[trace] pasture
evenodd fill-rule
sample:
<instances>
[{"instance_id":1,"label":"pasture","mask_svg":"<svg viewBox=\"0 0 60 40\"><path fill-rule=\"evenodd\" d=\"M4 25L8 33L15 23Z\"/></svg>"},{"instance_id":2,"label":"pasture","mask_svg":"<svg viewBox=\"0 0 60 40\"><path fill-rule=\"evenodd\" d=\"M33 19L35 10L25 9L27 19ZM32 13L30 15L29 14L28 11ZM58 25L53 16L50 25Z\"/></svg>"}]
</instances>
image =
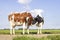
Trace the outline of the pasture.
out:
<instances>
[{"instance_id":1,"label":"pasture","mask_svg":"<svg viewBox=\"0 0 60 40\"><path fill-rule=\"evenodd\" d=\"M58 29L42 29L42 34L60 34L60 30ZM10 30L6 30L5 28L5 30L1 29L0 30L0 34L10 34ZM32 30L32 28L29 33L32 34L37 34L37 29ZM22 31L24 30L15 30L16 35L21 34L22 34ZM27 31L25 29L26 33L24 34L27 34Z\"/></svg>"},{"instance_id":2,"label":"pasture","mask_svg":"<svg viewBox=\"0 0 60 40\"><path fill-rule=\"evenodd\" d=\"M16 31L16 35L12 35L11 37L10 32L10 30L8 30L4 29L6 30L0 29L0 39L2 40L6 40L4 39L9 40L60 40L60 30L58 29L44 29L42 30L42 34L37 35L37 29L31 30L30 29L30 34L28 36L27 32L27 30L24 36L22 32L24 30L14 30Z\"/></svg>"}]
</instances>

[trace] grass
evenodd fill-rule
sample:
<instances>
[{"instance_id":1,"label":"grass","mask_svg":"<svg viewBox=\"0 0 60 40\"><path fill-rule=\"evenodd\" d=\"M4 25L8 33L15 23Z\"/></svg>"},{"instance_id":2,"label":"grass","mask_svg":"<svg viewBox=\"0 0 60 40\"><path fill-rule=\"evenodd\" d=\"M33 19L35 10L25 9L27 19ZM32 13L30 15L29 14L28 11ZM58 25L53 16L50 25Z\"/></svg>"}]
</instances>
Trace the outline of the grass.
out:
<instances>
[{"instance_id":1,"label":"grass","mask_svg":"<svg viewBox=\"0 0 60 40\"><path fill-rule=\"evenodd\" d=\"M37 40L37 38L27 37L28 36L24 36L20 37L16 37L12 39L14 40Z\"/></svg>"},{"instance_id":2,"label":"grass","mask_svg":"<svg viewBox=\"0 0 60 40\"><path fill-rule=\"evenodd\" d=\"M42 30L43 34L60 34L60 30L58 29L49 29L45 30Z\"/></svg>"},{"instance_id":3,"label":"grass","mask_svg":"<svg viewBox=\"0 0 60 40\"><path fill-rule=\"evenodd\" d=\"M60 40L60 35L56 35L54 36L50 36L39 38L30 37L29 35L29 37L25 36L17 37L13 38L13 40ZM43 29L42 32L44 34L60 34L60 30L58 29ZM0 30L0 34L10 34L10 30ZM37 30L30 30L30 34L37 34ZM22 31L24 30L15 30L15 33L18 34L22 34ZM26 30L25 29L25 31L26 31Z\"/></svg>"},{"instance_id":4,"label":"grass","mask_svg":"<svg viewBox=\"0 0 60 40\"><path fill-rule=\"evenodd\" d=\"M56 35L52 36L49 36L40 38L40 40L60 40L60 35Z\"/></svg>"},{"instance_id":5,"label":"grass","mask_svg":"<svg viewBox=\"0 0 60 40\"><path fill-rule=\"evenodd\" d=\"M10 34L9 30L0 30L0 34Z\"/></svg>"},{"instance_id":6,"label":"grass","mask_svg":"<svg viewBox=\"0 0 60 40\"><path fill-rule=\"evenodd\" d=\"M43 34L60 34L60 30L59 29L55 29L54 30L52 29L51 31L50 29L45 29L45 30L42 30L42 32ZM0 34L10 34L10 31L9 30L0 30ZM37 30L30 30L30 34L37 34ZM15 30L15 32L16 34L22 34L22 30ZM26 30L25 30L26 31ZM26 33L27 33L27 32Z\"/></svg>"},{"instance_id":7,"label":"grass","mask_svg":"<svg viewBox=\"0 0 60 40\"><path fill-rule=\"evenodd\" d=\"M13 38L13 40L60 40L60 35L53 35L55 36L50 36L39 38L29 37L25 36L17 37Z\"/></svg>"}]
</instances>

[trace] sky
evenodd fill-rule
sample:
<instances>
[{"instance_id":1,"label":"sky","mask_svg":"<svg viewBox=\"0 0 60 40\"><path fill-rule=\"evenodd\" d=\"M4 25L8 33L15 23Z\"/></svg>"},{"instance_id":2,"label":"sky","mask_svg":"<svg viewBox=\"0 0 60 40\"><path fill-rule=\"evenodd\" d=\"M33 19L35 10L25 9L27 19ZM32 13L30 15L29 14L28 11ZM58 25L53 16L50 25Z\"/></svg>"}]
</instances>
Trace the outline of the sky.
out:
<instances>
[{"instance_id":1,"label":"sky","mask_svg":"<svg viewBox=\"0 0 60 40\"><path fill-rule=\"evenodd\" d=\"M30 9L30 10L37 9L43 9L44 11L44 13L42 14L44 18L44 22L43 29L60 29L60 0L32 0L31 3L28 4ZM10 28L10 25L8 19L8 15L12 12L20 12L24 10L26 9L24 9L25 5L23 4L18 3L18 0L0 0L0 29L9 28ZM35 27L30 27L33 28L37 28Z\"/></svg>"}]
</instances>

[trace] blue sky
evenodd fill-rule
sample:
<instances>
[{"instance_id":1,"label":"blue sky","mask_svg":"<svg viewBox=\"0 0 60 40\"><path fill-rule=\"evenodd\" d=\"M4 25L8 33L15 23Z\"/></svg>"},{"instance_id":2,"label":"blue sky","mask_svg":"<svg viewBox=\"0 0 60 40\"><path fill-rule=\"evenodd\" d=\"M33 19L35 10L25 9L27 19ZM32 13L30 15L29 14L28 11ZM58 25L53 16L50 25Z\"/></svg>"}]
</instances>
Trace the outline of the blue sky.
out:
<instances>
[{"instance_id":1,"label":"blue sky","mask_svg":"<svg viewBox=\"0 0 60 40\"><path fill-rule=\"evenodd\" d=\"M31 10L32 9L43 9L44 11L43 15L44 17L45 22L43 26L44 29L60 29L60 0L32 0L32 1L29 5ZM8 19L8 15L12 12L17 12L15 11L19 12L24 10L24 5L18 3L17 0L0 0L0 29L6 28L10 28ZM34 26L33 28L35 28Z\"/></svg>"}]
</instances>

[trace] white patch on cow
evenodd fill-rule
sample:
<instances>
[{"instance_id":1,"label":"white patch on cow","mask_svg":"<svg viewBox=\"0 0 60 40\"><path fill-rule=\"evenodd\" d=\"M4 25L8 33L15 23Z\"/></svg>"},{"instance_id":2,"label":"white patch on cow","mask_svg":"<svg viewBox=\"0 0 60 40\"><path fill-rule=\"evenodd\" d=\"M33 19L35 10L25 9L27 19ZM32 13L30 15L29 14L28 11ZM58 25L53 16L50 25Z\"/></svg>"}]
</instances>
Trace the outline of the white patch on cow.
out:
<instances>
[{"instance_id":1,"label":"white patch on cow","mask_svg":"<svg viewBox=\"0 0 60 40\"><path fill-rule=\"evenodd\" d=\"M12 21L14 21L14 15L12 15Z\"/></svg>"},{"instance_id":2,"label":"white patch on cow","mask_svg":"<svg viewBox=\"0 0 60 40\"><path fill-rule=\"evenodd\" d=\"M16 25L20 25L20 22L16 22Z\"/></svg>"},{"instance_id":3,"label":"white patch on cow","mask_svg":"<svg viewBox=\"0 0 60 40\"><path fill-rule=\"evenodd\" d=\"M43 22L42 21L39 25L41 27L42 24L43 26Z\"/></svg>"},{"instance_id":4,"label":"white patch on cow","mask_svg":"<svg viewBox=\"0 0 60 40\"><path fill-rule=\"evenodd\" d=\"M27 16L26 21L28 21L29 17L28 18Z\"/></svg>"},{"instance_id":5,"label":"white patch on cow","mask_svg":"<svg viewBox=\"0 0 60 40\"><path fill-rule=\"evenodd\" d=\"M15 22L16 25L22 25L24 23L20 22Z\"/></svg>"},{"instance_id":6,"label":"white patch on cow","mask_svg":"<svg viewBox=\"0 0 60 40\"><path fill-rule=\"evenodd\" d=\"M15 24L15 22L11 20L10 23L11 26L14 26Z\"/></svg>"}]
</instances>

